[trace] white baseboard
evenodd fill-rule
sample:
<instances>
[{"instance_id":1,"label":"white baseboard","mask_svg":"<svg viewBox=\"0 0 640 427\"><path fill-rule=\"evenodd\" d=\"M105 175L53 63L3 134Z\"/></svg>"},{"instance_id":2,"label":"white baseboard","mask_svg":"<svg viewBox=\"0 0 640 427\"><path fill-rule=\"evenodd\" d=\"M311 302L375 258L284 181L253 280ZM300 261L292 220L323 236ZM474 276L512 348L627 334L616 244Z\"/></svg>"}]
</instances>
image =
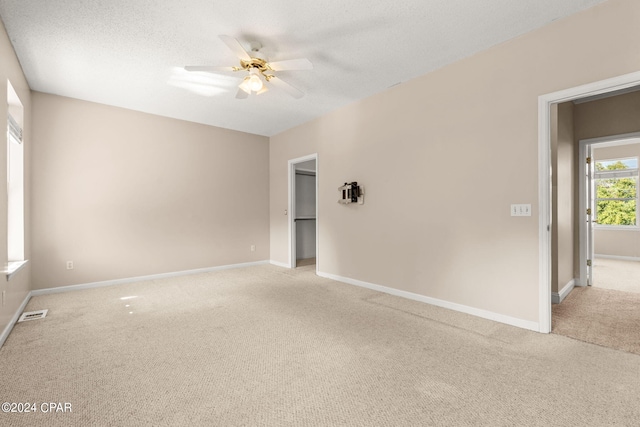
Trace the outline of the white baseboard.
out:
<instances>
[{"instance_id":1,"label":"white baseboard","mask_svg":"<svg viewBox=\"0 0 640 427\"><path fill-rule=\"evenodd\" d=\"M574 278L567 283L558 293L554 292L552 292L552 302L553 304L557 304L561 303L577 284L577 279Z\"/></svg>"},{"instance_id":2,"label":"white baseboard","mask_svg":"<svg viewBox=\"0 0 640 427\"><path fill-rule=\"evenodd\" d=\"M280 262L273 260L269 260L270 264L285 268L290 268L292 267L288 264Z\"/></svg>"},{"instance_id":3,"label":"white baseboard","mask_svg":"<svg viewBox=\"0 0 640 427\"><path fill-rule=\"evenodd\" d=\"M636 257L624 256L613 255L595 254L594 257L595 258L612 259L630 261L640 261L640 257Z\"/></svg>"},{"instance_id":4,"label":"white baseboard","mask_svg":"<svg viewBox=\"0 0 640 427\"><path fill-rule=\"evenodd\" d=\"M154 280L196 274L211 272L223 270L241 268L259 265L264 265L270 262L265 260L263 261L251 262L227 265L205 268L165 273L112 280L65 286L52 288L40 289L31 291L31 295L34 296L66 292L78 290L125 284L149 280Z\"/></svg>"},{"instance_id":5,"label":"white baseboard","mask_svg":"<svg viewBox=\"0 0 640 427\"><path fill-rule=\"evenodd\" d=\"M5 341L8 337L15 324L18 320L20 316L23 312L32 295L31 292L29 292L20 306L11 319L9 323L8 323L0 336L0 346L1 348Z\"/></svg>"},{"instance_id":6,"label":"white baseboard","mask_svg":"<svg viewBox=\"0 0 640 427\"><path fill-rule=\"evenodd\" d=\"M448 309L468 314L517 327L538 332L540 331L538 322L529 321L512 317L489 311L447 301L421 295L384 286L322 272L316 272L319 276L345 283L366 288L385 293L429 304Z\"/></svg>"}]
</instances>

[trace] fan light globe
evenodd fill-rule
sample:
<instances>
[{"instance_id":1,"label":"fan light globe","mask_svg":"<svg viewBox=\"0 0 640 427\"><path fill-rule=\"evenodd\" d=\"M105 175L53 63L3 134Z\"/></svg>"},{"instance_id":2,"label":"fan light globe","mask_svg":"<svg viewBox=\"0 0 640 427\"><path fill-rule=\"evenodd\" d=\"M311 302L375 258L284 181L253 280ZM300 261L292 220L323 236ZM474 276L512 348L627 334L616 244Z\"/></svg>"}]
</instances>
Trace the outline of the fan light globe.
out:
<instances>
[{"instance_id":1,"label":"fan light globe","mask_svg":"<svg viewBox=\"0 0 640 427\"><path fill-rule=\"evenodd\" d=\"M256 92L262 89L263 85L263 84L260 78L255 74L254 74L248 79L249 86L252 91Z\"/></svg>"},{"instance_id":2,"label":"fan light globe","mask_svg":"<svg viewBox=\"0 0 640 427\"><path fill-rule=\"evenodd\" d=\"M245 78L238 88L242 89L245 92L250 95L252 91L249 83L249 77L245 77Z\"/></svg>"}]
</instances>

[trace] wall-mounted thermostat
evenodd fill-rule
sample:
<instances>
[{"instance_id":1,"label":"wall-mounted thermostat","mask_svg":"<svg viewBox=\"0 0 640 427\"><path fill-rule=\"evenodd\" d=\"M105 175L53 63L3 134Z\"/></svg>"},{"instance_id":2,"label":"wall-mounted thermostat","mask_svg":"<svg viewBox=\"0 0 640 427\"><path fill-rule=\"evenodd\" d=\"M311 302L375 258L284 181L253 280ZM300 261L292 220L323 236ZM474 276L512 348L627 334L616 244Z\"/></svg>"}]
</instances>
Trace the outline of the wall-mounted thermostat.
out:
<instances>
[{"instance_id":1,"label":"wall-mounted thermostat","mask_svg":"<svg viewBox=\"0 0 640 427\"><path fill-rule=\"evenodd\" d=\"M342 186L338 187L339 193L339 198L338 203L345 204L356 203L360 204L364 204L364 190L363 186L359 186L357 182L352 182L350 183L346 183Z\"/></svg>"}]
</instances>

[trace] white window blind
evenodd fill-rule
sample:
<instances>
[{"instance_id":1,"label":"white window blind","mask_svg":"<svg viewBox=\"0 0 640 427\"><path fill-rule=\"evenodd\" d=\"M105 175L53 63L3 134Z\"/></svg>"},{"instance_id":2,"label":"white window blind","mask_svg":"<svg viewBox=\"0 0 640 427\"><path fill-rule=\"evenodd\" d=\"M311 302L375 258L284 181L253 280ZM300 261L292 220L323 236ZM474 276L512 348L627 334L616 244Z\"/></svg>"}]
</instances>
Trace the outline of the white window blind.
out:
<instances>
[{"instance_id":1,"label":"white window blind","mask_svg":"<svg viewBox=\"0 0 640 427\"><path fill-rule=\"evenodd\" d=\"M22 129L16 120L8 113L8 136L10 140L21 145L22 141L22 133L23 135Z\"/></svg>"}]
</instances>

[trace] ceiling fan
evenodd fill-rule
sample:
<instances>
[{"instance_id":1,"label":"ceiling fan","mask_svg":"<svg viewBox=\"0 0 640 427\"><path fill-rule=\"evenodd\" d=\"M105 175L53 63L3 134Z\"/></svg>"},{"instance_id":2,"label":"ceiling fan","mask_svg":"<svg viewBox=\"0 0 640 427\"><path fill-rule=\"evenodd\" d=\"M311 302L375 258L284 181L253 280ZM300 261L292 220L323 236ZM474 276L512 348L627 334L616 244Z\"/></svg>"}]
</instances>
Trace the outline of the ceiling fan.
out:
<instances>
[{"instance_id":1,"label":"ceiling fan","mask_svg":"<svg viewBox=\"0 0 640 427\"><path fill-rule=\"evenodd\" d=\"M184 70L192 72L207 72L211 73L228 72L247 72L239 86L236 98L245 100L251 93L261 94L267 91L269 84L281 90L298 99L304 96L303 92L280 79L275 73L279 71L300 70L308 70L313 68L312 64L308 59L304 58L270 62L260 50L262 46L256 42L251 43L251 49L248 53L237 39L224 35L218 36L240 60L240 66L185 66Z\"/></svg>"}]
</instances>

